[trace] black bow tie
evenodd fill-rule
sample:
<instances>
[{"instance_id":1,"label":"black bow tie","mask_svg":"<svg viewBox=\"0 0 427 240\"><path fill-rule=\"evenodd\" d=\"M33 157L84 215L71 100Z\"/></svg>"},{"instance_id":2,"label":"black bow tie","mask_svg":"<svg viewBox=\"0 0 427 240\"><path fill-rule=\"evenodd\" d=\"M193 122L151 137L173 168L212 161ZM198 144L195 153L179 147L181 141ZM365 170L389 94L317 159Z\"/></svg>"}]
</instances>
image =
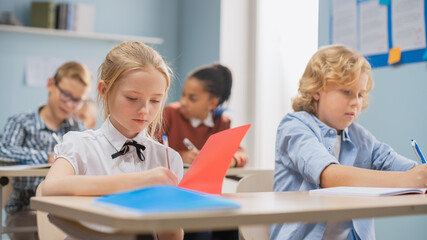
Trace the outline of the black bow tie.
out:
<instances>
[{"instance_id":1,"label":"black bow tie","mask_svg":"<svg viewBox=\"0 0 427 240\"><path fill-rule=\"evenodd\" d=\"M137 142L133 140L131 141L127 141L123 146L120 151L117 152L111 155L113 159L120 156L126 154L128 151L129 153L129 146L131 145L135 147L136 149L137 155L140 160L144 162L145 158L143 154L144 149L145 151L145 146L137 143Z\"/></svg>"}]
</instances>

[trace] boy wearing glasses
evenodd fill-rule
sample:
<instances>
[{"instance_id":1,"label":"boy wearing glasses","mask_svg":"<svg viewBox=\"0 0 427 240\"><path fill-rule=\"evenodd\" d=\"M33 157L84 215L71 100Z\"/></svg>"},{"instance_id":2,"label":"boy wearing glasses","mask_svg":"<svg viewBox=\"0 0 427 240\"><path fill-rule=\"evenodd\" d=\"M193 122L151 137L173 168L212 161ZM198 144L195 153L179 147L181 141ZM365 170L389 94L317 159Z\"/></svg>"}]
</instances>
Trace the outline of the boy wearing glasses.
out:
<instances>
[{"instance_id":1,"label":"boy wearing glasses","mask_svg":"<svg viewBox=\"0 0 427 240\"><path fill-rule=\"evenodd\" d=\"M89 92L91 83L91 73L87 68L76 62L68 62L59 67L54 77L49 79L47 83L48 96L48 100L46 104L40 107L35 111L17 114L9 118L4 129L3 135L0 141L0 158L5 158L13 161L18 164L35 164L51 162L54 147L66 132L71 131L80 131L85 129L84 123L71 116L83 106ZM13 180L13 189L10 197L6 204L5 209L7 213L6 222L6 227L36 226L36 212L29 209L30 197L34 196L36 188L43 178L37 177L20 177ZM36 231L27 233L9 233L10 239L38 239Z\"/></svg>"}]
</instances>

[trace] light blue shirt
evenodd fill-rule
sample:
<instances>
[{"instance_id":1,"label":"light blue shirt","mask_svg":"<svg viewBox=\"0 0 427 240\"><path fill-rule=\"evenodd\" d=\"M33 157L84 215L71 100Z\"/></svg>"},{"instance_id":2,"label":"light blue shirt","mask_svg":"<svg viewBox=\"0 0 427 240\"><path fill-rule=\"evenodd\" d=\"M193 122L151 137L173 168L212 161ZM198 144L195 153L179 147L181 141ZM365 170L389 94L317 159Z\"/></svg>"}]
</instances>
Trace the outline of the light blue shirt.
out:
<instances>
[{"instance_id":1,"label":"light blue shirt","mask_svg":"<svg viewBox=\"0 0 427 240\"><path fill-rule=\"evenodd\" d=\"M287 114L279 125L277 132L275 158L274 191L306 191L320 188L320 175L326 166L333 164L338 164L368 169L390 171L406 171L415 166L416 162L399 155L389 146L380 142L368 131L355 122L342 131L341 148L339 162L333 155L334 147L337 135L337 131L323 123L313 115L301 110L301 112ZM270 226L270 239L322 239L327 222L322 223L306 224L297 223L293 224L275 225ZM361 239L375 239L373 219L358 219L351 221L355 231Z\"/></svg>"}]
</instances>

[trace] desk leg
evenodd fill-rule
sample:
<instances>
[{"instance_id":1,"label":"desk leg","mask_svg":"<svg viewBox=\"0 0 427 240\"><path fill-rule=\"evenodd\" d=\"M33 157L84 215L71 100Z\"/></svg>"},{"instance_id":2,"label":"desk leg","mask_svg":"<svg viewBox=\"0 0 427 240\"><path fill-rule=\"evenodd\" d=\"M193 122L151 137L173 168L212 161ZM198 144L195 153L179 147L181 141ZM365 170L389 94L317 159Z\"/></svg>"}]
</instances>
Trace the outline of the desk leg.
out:
<instances>
[{"instance_id":1,"label":"desk leg","mask_svg":"<svg viewBox=\"0 0 427 240\"><path fill-rule=\"evenodd\" d=\"M0 222L1 220L0 229L0 240L2 240L3 234L3 208L0 208ZM4 185L0 184L0 203L2 207L3 205L3 186Z\"/></svg>"},{"instance_id":2,"label":"desk leg","mask_svg":"<svg viewBox=\"0 0 427 240\"><path fill-rule=\"evenodd\" d=\"M9 183L9 179L6 177L1 177L0 180L0 203L2 207L3 205L3 187L7 185ZM0 240L1 240L4 232L3 219L3 208L1 208L0 211L0 222L1 220L0 227Z\"/></svg>"}]
</instances>

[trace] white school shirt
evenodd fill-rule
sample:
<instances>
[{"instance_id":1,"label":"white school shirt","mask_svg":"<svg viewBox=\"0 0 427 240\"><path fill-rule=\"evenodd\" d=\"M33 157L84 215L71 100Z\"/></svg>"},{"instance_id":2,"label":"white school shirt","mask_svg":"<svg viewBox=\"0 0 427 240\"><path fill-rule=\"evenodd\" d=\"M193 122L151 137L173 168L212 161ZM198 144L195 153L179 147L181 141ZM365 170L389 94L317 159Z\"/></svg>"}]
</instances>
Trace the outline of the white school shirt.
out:
<instances>
[{"instance_id":1,"label":"white school shirt","mask_svg":"<svg viewBox=\"0 0 427 240\"><path fill-rule=\"evenodd\" d=\"M168 167L166 148L169 154L171 170L177 175L179 182L183 176L183 163L181 157L176 151L161 144L148 137L144 130L132 139L147 148L142 152L146 159L142 161L138 158L135 147L129 145L129 152L113 159L111 155L119 151L128 139L124 136L113 126L108 118L98 130L88 130L81 132L72 131L64 135L63 142L57 145L54 150L56 159L60 157L66 159L73 166L76 175L107 175L145 171L157 167Z\"/></svg>"}]
</instances>

